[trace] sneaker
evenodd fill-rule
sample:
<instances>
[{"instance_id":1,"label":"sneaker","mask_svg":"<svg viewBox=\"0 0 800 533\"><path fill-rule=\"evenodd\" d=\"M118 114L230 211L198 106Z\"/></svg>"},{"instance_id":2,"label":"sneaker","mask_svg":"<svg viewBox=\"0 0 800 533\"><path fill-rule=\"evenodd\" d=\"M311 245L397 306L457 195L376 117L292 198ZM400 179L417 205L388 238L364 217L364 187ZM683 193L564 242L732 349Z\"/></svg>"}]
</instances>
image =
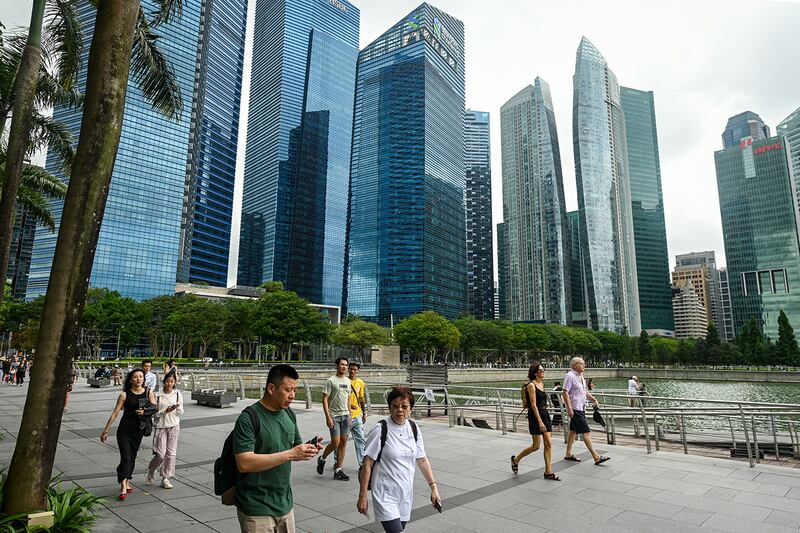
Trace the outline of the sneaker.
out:
<instances>
[{"instance_id":1,"label":"sneaker","mask_svg":"<svg viewBox=\"0 0 800 533\"><path fill-rule=\"evenodd\" d=\"M349 481L349 476L343 472L344 471L340 469L335 472L333 478L338 480L345 481Z\"/></svg>"},{"instance_id":2,"label":"sneaker","mask_svg":"<svg viewBox=\"0 0 800 533\"><path fill-rule=\"evenodd\" d=\"M173 487L169 480L166 478L164 478L161 483L160 486L161 488L168 489L172 489Z\"/></svg>"},{"instance_id":3,"label":"sneaker","mask_svg":"<svg viewBox=\"0 0 800 533\"><path fill-rule=\"evenodd\" d=\"M325 460L322 459L322 457L318 457L316 471L319 475L322 475L324 471L325 464Z\"/></svg>"},{"instance_id":4,"label":"sneaker","mask_svg":"<svg viewBox=\"0 0 800 533\"><path fill-rule=\"evenodd\" d=\"M155 472L153 471L148 471L147 475L146 476L146 482L148 485L152 485L154 483L155 479Z\"/></svg>"}]
</instances>

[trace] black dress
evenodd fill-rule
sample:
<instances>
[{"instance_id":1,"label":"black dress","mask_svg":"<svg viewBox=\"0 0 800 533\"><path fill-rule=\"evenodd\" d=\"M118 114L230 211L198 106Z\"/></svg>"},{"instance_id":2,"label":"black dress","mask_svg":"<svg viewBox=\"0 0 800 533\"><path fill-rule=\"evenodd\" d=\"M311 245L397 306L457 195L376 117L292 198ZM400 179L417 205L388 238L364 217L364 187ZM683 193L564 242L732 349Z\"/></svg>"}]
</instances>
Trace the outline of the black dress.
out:
<instances>
[{"instance_id":1,"label":"black dress","mask_svg":"<svg viewBox=\"0 0 800 533\"><path fill-rule=\"evenodd\" d=\"M118 483L120 483L125 479L132 479L136 458L143 436L143 434L139 424L140 418L135 411L140 408L140 399L148 398L148 391L146 388L141 394L135 394L130 391L125 391L126 395L123 408L123 415L116 436L118 446L120 454L120 463L116 470L117 474Z\"/></svg>"},{"instance_id":2,"label":"black dress","mask_svg":"<svg viewBox=\"0 0 800 533\"><path fill-rule=\"evenodd\" d=\"M552 422L546 406L547 399L547 395L543 390L539 390L534 383L537 410L542 421L546 428L546 432L552 432ZM532 410L533 404L529 396L529 405L531 406L528 410L528 417L529 431L531 435L542 435L543 433L539 426L539 422ZM526 393L529 393L526 386Z\"/></svg>"}]
</instances>

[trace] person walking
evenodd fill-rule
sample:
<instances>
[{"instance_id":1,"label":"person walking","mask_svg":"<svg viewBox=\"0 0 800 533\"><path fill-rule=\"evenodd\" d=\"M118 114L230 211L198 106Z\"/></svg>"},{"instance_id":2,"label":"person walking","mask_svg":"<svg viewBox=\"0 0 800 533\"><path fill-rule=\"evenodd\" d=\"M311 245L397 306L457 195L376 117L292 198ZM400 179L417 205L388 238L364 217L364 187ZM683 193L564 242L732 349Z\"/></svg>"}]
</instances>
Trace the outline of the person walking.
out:
<instances>
[{"instance_id":1,"label":"person walking","mask_svg":"<svg viewBox=\"0 0 800 533\"><path fill-rule=\"evenodd\" d=\"M348 358L340 357L335 360L336 370L336 375L329 378L325 383L322 400L322 405L331 439L322 454L318 459L316 470L319 475L323 474L327 456L335 451L334 480L349 481L349 476L342 470L346 449L346 445L352 422L349 406L349 397L351 392L352 384L347 376L349 364Z\"/></svg>"},{"instance_id":2,"label":"person walking","mask_svg":"<svg viewBox=\"0 0 800 533\"><path fill-rule=\"evenodd\" d=\"M609 457L601 456L594 450L590 434L590 429L585 414L585 406L587 398L596 404L600 404L587 389L583 374L586 365L584 360L579 357L573 357L570 363L571 370L566 374L564 379L562 397L570 422L566 451L565 460L579 462L578 458L574 456L572 449L578 433L582 435L584 443L594 459L595 464L599 465L609 460Z\"/></svg>"},{"instance_id":3,"label":"person walking","mask_svg":"<svg viewBox=\"0 0 800 533\"><path fill-rule=\"evenodd\" d=\"M532 444L515 456L511 456L511 468L514 475L518 474L519 462L527 455L538 450L542 441L544 444L543 454L545 465L544 479L558 481L562 480L552 471L552 445L551 441L552 423L547 407L547 394L545 390L543 380L546 372L540 363L535 363L530 366L528 374L528 382L525 386L528 408L528 423L529 431L532 437Z\"/></svg>"},{"instance_id":4,"label":"person walking","mask_svg":"<svg viewBox=\"0 0 800 533\"><path fill-rule=\"evenodd\" d=\"M13 386L16 386L16 373L19 366L19 362L17 356L13 356L11 362L9 371L7 375L7 383Z\"/></svg>"},{"instance_id":5,"label":"person walking","mask_svg":"<svg viewBox=\"0 0 800 533\"><path fill-rule=\"evenodd\" d=\"M259 422L259 434L255 434L250 415L244 410L235 422L233 443L236 463L240 473L236 482L235 499L237 515L242 533L295 533L295 522L293 508L293 497L290 479L292 461L307 461L313 459L322 447L319 443L321 436L303 445L295 417L290 407L296 395L298 375L294 368L285 364L277 364L270 369L262 398L253 405Z\"/></svg>"},{"instance_id":6,"label":"person walking","mask_svg":"<svg viewBox=\"0 0 800 533\"><path fill-rule=\"evenodd\" d=\"M159 469L162 480L160 486L165 489L172 489L173 487L169 479L175 476L176 457L180 427L180 416L184 413L182 394L175 388L176 382L175 373L167 373L163 379L163 389L156 394L156 406L158 410L155 416L156 421L153 439L153 457L149 465L146 480L148 484L153 484L155 477L156 470Z\"/></svg>"},{"instance_id":7,"label":"person walking","mask_svg":"<svg viewBox=\"0 0 800 533\"><path fill-rule=\"evenodd\" d=\"M151 372L152 365L152 361L148 359L142 361L142 369L144 372L144 386L148 388L154 392L157 388L157 378L154 372Z\"/></svg>"},{"instance_id":8,"label":"person walking","mask_svg":"<svg viewBox=\"0 0 800 533\"><path fill-rule=\"evenodd\" d=\"M136 457L144 434L144 430L141 423L143 417L152 416L156 399L152 389L144 388L144 371L137 368L128 373L124 382L122 391L119 395L114 409L109 418L100 437L101 442L105 443L109 435L109 430L121 410L123 414L117 431L116 438L120 455L120 463L116 469L117 480L120 485L119 500L124 500L132 490L130 483L135 465Z\"/></svg>"},{"instance_id":9,"label":"person walking","mask_svg":"<svg viewBox=\"0 0 800 533\"><path fill-rule=\"evenodd\" d=\"M349 365L348 375L351 382L351 390L349 396L349 408L352 421L351 428L351 434L354 445L357 462L360 468L363 463L363 459L365 443L365 439L363 427L367 419L367 412L365 394L365 382L358 377L360 370L360 364L352 361Z\"/></svg>"},{"instance_id":10,"label":"person walking","mask_svg":"<svg viewBox=\"0 0 800 533\"><path fill-rule=\"evenodd\" d=\"M23 357L17 369L16 376L16 385L21 386L23 385L26 374L29 368L29 362L26 357Z\"/></svg>"},{"instance_id":11,"label":"person walking","mask_svg":"<svg viewBox=\"0 0 800 533\"><path fill-rule=\"evenodd\" d=\"M367 496L368 489L372 491L372 504L376 520L380 521L386 533L402 533L410 520L413 501L415 471L418 466L431 490L431 504L441 511L441 499L431 466L426 454L421 430L410 418L415 399L409 389L394 387L387 397L390 414L371 429L367 438L357 506L359 513L367 515L369 504Z\"/></svg>"},{"instance_id":12,"label":"person walking","mask_svg":"<svg viewBox=\"0 0 800 533\"><path fill-rule=\"evenodd\" d=\"M175 377L176 386L179 380L178 371L177 365L175 359L172 358L163 364L164 375L172 374Z\"/></svg>"}]
</instances>

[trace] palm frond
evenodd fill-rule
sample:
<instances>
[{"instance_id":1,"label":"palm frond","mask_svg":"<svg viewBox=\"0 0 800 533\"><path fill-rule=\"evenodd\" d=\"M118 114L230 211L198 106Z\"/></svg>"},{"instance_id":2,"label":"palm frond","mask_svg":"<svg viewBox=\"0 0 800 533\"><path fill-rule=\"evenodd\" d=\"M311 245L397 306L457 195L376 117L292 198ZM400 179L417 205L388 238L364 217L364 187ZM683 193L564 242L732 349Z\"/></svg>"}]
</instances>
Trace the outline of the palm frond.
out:
<instances>
[{"instance_id":1,"label":"palm frond","mask_svg":"<svg viewBox=\"0 0 800 533\"><path fill-rule=\"evenodd\" d=\"M157 44L159 36L152 31L143 12L140 7L134 38L131 66L131 74L147 100L151 103L152 107L171 120L179 121L183 105L180 89L172 66Z\"/></svg>"},{"instance_id":2,"label":"palm frond","mask_svg":"<svg viewBox=\"0 0 800 533\"><path fill-rule=\"evenodd\" d=\"M72 87L76 81L78 73L81 67L81 61L83 45L83 34L81 24L76 12L77 0L48 0L46 5L45 22L46 33L43 44L50 56L54 58L58 81L65 87Z\"/></svg>"},{"instance_id":3,"label":"palm frond","mask_svg":"<svg viewBox=\"0 0 800 533\"><path fill-rule=\"evenodd\" d=\"M28 212L28 216L32 217L38 224L47 227L51 232L55 232L55 221L50 206L50 202L41 194L28 188L22 183L18 189L17 202L25 208Z\"/></svg>"},{"instance_id":4,"label":"palm frond","mask_svg":"<svg viewBox=\"0 0 800 533\"><path fill-rule=\"evenodd\" d=\"M40 109L57 106L69 107L74 108L81 107L83 103L83 96L78 90L76 85L68 80L63 83L54 77L47 71L42 71L39 75L35 97L35 105Z\"/></svg>"},{"instance_id":5,"label":"palm frond","mask_svg":"<svg viewBox=\"0 0 800 533\"><path fill-rule=\"evenodd\" d=\"M48 151L57 155L61 164L65 171L70 171L73 162L75 154L73 146L73 137L66 125L51 118L37 113L32 116L32 125L30 137L29 153L33 153L43 148L47 147Z\"/></svg>"},{"instance_id":6,"label":"palm frond","mask_svg":"<svg viewBox=\"0 0 800 533\"><path fill-rule=\"evenodd\" d=\"M39 166L26 164L23 170L21 184L27 188L41 194L50 199L62 199L66 196L67 184L59 178Z\"/></svg>"},{"instance_id":7,"label":"palm frond","mask_svg":"<svg viewBox=\"0 0 800 533\"><path fill-rule=\"evenodd\" d=\"M163 23L167 23L177 16L180 16L183 8L183 0L153 0L157 7L157 9L152 13L153 17L151 23L152 26L157 26Z\"/></svg>"}]
</instances>

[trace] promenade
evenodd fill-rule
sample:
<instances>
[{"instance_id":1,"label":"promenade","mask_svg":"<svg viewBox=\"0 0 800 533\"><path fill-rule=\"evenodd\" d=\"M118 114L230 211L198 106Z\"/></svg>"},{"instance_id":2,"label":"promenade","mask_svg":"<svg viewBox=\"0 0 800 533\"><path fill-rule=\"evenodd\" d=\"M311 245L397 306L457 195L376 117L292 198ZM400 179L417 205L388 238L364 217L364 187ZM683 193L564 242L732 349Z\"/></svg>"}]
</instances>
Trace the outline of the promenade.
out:
<instances>
[{"instance_id":1,"label":"promenade","mask_svg":"<svg viewBox=\"0 0 800 533\"><path fill-rule=\"evenodd\" d=\"M541 451L523 460L518 477L510 473L509 457L530 442L528 434L509 434L464 427L448 428L447 424L424 419L419 422L444 502L441 516L430 506L428 486L418 474L413 517L407 532L585 532L712 532L798 531L800 527L800 470L760 465L750 469L748 463L662 452L647 455L644 450L606 445L599 433L595 440L598 450L613 459L597 468L581 443L574 448L583 463L563 463L564 445L554 433L555 469L563 481L559 483L542 480L543 466ZM150 438L144 439L133 483L136 490L123 502L116 501L115 468L119 458L113 433L107 445L99 442L99 434L112 409L118 390L94 389L77 382L63 423L54 471L94 493L108 498L96 531L239 532L235 508L222 506L213 494L212 466L239 412L250 401L239 401L235 407L222 410L196 406L185 392L186 412L182 419L177 472L171 491L144 484L144 472L150 457ZM348 444L345 471L351 475L351 482L333 481L330 461L324 476L316 475L313 462L293 464L293 484L298 531L318 533L380 531L380 526L356 512L356 468L352 444ZM0 444L0 466L10 462L28 384L21 388L0 386L0 427L7 434ZM319 404L308 412L299 402L294 406L303 439L328 434ZM373 417L366 426L371 427L378 417Z\"/></svg>"}]
</instances>

